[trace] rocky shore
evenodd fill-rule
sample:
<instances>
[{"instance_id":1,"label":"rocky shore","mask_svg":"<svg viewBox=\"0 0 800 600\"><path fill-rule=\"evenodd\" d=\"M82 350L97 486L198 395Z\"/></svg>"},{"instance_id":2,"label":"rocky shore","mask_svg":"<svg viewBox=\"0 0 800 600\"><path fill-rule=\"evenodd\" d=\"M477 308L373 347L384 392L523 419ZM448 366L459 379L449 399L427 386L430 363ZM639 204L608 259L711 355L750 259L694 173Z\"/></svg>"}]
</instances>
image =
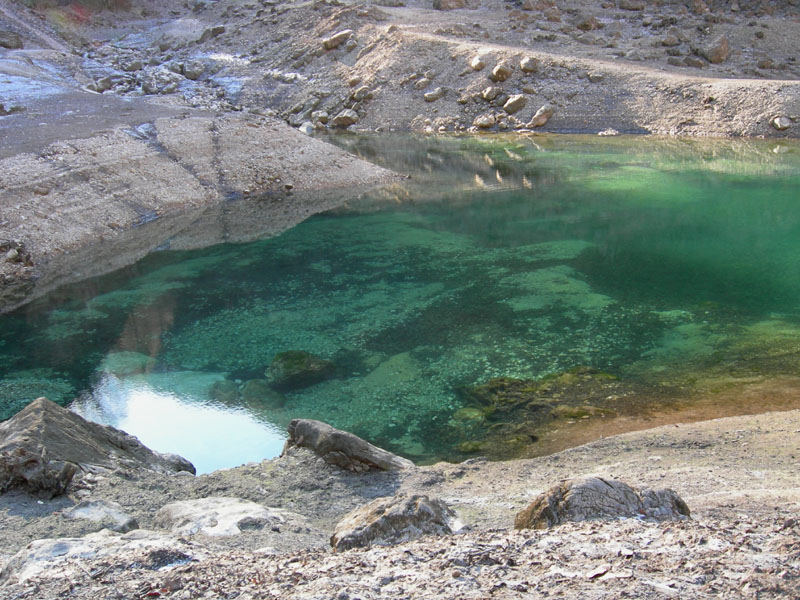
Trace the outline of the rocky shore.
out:
<instances>
[{"instance_id":1,"label":"rocky shore","mask_svg":"<svg viewBox=\"0 0 800 600\"><path fill-rule=\"evenodd\" d=\"M34 495L18 486L0 496L3 559L1 596L11 598L51 598L65 594L77 598L155 597L196 598L329 598L590 597L666 597L791 598L800 592L798 541L800 410L676 425L612 437L546 457L493 463L480 458L461 463L418 467L402 462L385 462L389 454L345 432L298 424L283 457L201 476L164 468L158 457L124 458L117 449L110 459L84 454L62 495ZM120 446L104 427L87 424L76 437L53 426L66 411L44 400L12 419L15 439L0 431L4 464L22 436L29 446L47 447L52 464L92 444ZM519 515L537 514L536 497L549 515L561 515L557 522L526 525ZM330 451L358 459L345 464ZM415 508L389 508L412 499ZM675 490L652 494L635 490ZM369 465L351 470L348 464Z\"/></svg>"}]
</instances>

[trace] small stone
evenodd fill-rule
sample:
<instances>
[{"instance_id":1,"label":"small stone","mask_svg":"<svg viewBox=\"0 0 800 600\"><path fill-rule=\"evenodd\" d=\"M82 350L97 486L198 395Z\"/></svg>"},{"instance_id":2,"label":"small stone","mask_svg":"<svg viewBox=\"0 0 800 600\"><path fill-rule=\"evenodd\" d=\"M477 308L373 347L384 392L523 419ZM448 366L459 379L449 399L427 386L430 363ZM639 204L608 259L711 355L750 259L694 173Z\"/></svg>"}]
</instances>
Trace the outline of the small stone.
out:
<instances>
[{"instance_id":1,"label":"small stone","mask_svg":"<svg viewBox=\"0 0 800 600\"><path fill-rule=\"evenodd\" d=\"M615 136L619 135L619 133L616 129L610 128L605 129L605 130L598 132L598 136L604 137L609 136Z\"/></svg>"},{"instance_id":2,"label":"small stone","mask_svg":"<svg viewBox=\"0 0 800 600\"><path fill-rule=\"evenodd\" d=\"M490 102L496 99L500 94L502 90L499 88L494 86L490 86L486 88L481 92L481 98L485 101Z\"/></svg>"},{"instance_id":3,"label":"small stone","mask_svg":"<svg viewBox=\"0 0 800 600\"><path fill-rule=\"evenodd\" d=\"M353 109L344 109L332 119L331 124L333 127L342 128L348 127L358 121L358 115Z\"/></svg>"},{"instance_id":4,"label":"small stone","mask_svg":"<svg viewBox=\"0 0 800 600\"><path fill-rule=\"evenodd\" d=\"M327 124L329 120L329 115L325 110L321 110L311 112L311 120L315 123Z\"/></svg>"},{"instance_id":5,"label":"small stone","mask_svg":"<svg viewBox=\"0 0 800 600\"><path fill-rule=\"evenodd\" d=\"M495 125L496 119L494 115L490 113L486 113L476 117L473 122L473 126L482 129L490 128Z\"/></svg>"},{"instance_id":6,"label":"small stone","mask_svg":"<svg viewBox=\"0 0 800 600\"><path fill-rule=\"evenodd\" d=\"M323 49L330 50L335 49L343 43L351 38L354 34L353 30L347 29L338 32L322 40Z\"/></svg>"},{"instance_id":7,"label":"small stone","mask_svg":"<svg viewBox=\"0 0 800 600\"><path fill-rule=\"evenodd\" d=\"M49 194L51 190L49 186L43 185L36 185L33 189L34 194L41 196L45 196Z\"/></svg>"},{"instance_id":8,"label":"small stone","mask_svg":"<svg viewBox=\"0 0 800 600\"><path fill-rule=\"evenodd\" d=\"M593 16L590 16L581 18L577 21L576 26L579 30L586 31L591 31L596 30L601 28L600 22Z\"/></svg>"},{"instance_id":9,"label":"small stone","mask_svg":"<svg viewBox=\"0 0 800 600\"><path fill-rule=\"evenodd\" d=\"M202 43L213 37L220 35L226 31L225 25L217 25L205 29L196 43Z\"/></svg>"},{"instance_id":10,"label":"small stone","mask_svg":"<svg viewBox=\"0 0 800 600\"><path fill-rule=\"evenodd\" d=\"M530 128L537 128L545 125L553 115L555 108L550 104L546 104L537 111L532 119L526 126Z\"/></svg>"},{"instance_id":11,"label":"small stone","mask_svg":"<svg viewBox=\"0 0 800 600\"><path fill-rule=\"evenodd\" d=\"M642 0L618 0L618 6L620 9L634 11L641 11L645 9L645 2Z\"/></svg>"},{"instance_id":12,"label":"small stone","mask_svg":"<svg viewBox=\"0 0 800 600\"><path fill-rule=\"evenodd\" d=\"M486 64L482 56L478 55L471 60L470 64L470 68L475 71L479 71L485 68Z\"/></svg>"},{"instance_id":13,"label":"small stone","mask_svg":"<svg viewBox=\"0 0 800 600\"><path fill-rule=\"evenodd\" d=\"M7 31L0 31L0 47L8 49L19 49L23 48L23 42L21 37L17 34L13 32Z\"/></svg>"},{"instance_id":14,"label":"small stone","mask_svg":"<svg viewBox=\"0 0 800 600\"><path fill-rule=\"evenodd\" d=\"M348 86L350 87L354 87L358 85L362 82L362 77L357 75L349 78L348 82Z\"/></svg>"},{"instance_id":15,"label":"small stone","mask_svg":"<svg viewBox=\"0 0 800 600\"><path fill-rule=\"evenodd\" d=\"M701 68L705 67L706 63L701 59L695 56L688 56L684 58L684 64L687 66L697 68Z\"/></svg>"},{"instance_id":16,"label":"small stone","mask_svg":"<svg viewBox=\"0 0 800 600\"><path fill-rule=\"evenodd\" d=\"M773 69L775 66L774 62L768 58L762 58L757 61L757 67L761 69Z\"/></svg>"},{"instance_id":17,"label":"small stone","mask_svg":"<svg viewBox=\"0 0 800 600\"><path fill-rule=\"evenodd\" d=\"M527 73L536 73L539 69L539 60L533 57L524 57L520 62L520 66L521 70Z\"/></svg>"},{"instance_id":18,"label":"small stone","mask_svg":"<svg viewBox=\"0 0 800 600\"><path fill-rule=\"evenodd\" d=\"M196 80L200 78L205 71L205 65L202 61L196 60L191 60L184 63L182 67L182 73L187 79Z\"/></svg>"},{"instance_id":19,"label":"small stone","mask_svg":"<svg viewBox=\"0 0 800 600\"><path fill-rule=\"evenodd\" d=\"M432 91L424 94L424 100L427 102L433 102L442 98L445 94L445 90L441 87L437 87Z\"/></svg>"},{"instance_id":20,"label":"small stone","mask_svg":"<svg viewBox=\"0 0 800 600\"><path fill-rule=\"evenodd\" d=\"M16 263L21 261L20 255L17 249L11 247L6 253L4 258L6 262L12 263Z\"/></svg>"},{"instance_id":21,"label":"small stone","mask_svg":"<svg viewBox=\"0 0 800 600\"><path fill-rule=\"evenodd\" d=\"M124 61L120 65L123 71L130 72L138 71L143 68L143 64L141 60L137 59L132 59Z\"/></svg>"},{"instance_id":22,"label":"small stone","mask_svg":"<svg viewBox=\"0 0 800 600\"><path fill-rule=\"evenodd\" d=\"M673 56L669 56L667 60L667 64L674 66L685 66L685 64L684 60L678 57Z\"/></svg>"},{"instance_id":23,"label":"small stone","mask_svg":"<svg viewBox=\"0 0 800 600\"><path fill-rule=\"evenodd\" d=\"M523 93L531 95L536 94L536 87L530 84L527 84L522 86L522 91Z\"/></svg>"},{"instance_id":24,"label":"small stone","mask_svg":"<svg viewBox=\"0 0 800 600\"><path fill-rule=\"evenodd\" d=\"M586 75L591 83L596 83L601 82L604 78L604 74L600 72L590 72Z\"/></svg>"},{"instance_id":25,"label":"small stone","mask_svg":"<svg viewBox=\"0 0 800 600\"><path fill-rule=\"evenodd\" d=\"M787 117L783 116L775 116L770 120L770 124L778 131L784 131L790 128L793 122Z\"/></svg>"},{"instance_id":26,"label":"small stone","mask_svg":"<svg viewBox=\"0 0 800 600\"><path fill-rule=\"evenodd\" d=\"M96 90L101 93L108 90L112 87L113 83L110 77L105 77L100 79L95 82Z\"/></svg>"},{"instance_id":27,"label":"small stone","mask_svg":"<svg viewBox=\"0 0 800 600\"><path fill-rule=\"evenodd\" d=\"M703 54L707 60L713 64L719 64L727 60L730 53L730 48L728 40L726 36L721 36L715 39L704 51Z\"/></svg>"},{"instance_id":28,"label":"small stone","mask_svg":"<svg viewBox=\"0 0 800 600\"><path fill-rule=\"evenodd\" d=\"M509 114L513 114L524 108L527 104L527 100L525 96L521 94L517 94L511 96L505 103L502 108Z\"/></svg>"},{"instance_id":29,"label":"small stone","mask_svg":"<svg viewBox=\"0 0 800 600\"><path fill-rule=\"evenodd\" d=\"M364 85L356 89L351 95L354 100L359 102L373 98L373 93L368 86Z\"/></svg>"},{"instance_id":30,"label":"small stone","mask_svg":"<svg viewBox=\"0 0 800 600\"><path fill-rule=\"evenodd\" d=\"M511 76L512 72L511 66L502 63L495 66L492 70L491 74L489 75L489 79L495 82L502 82L507 80Z\"/></svg>"},{"instance_id":31,"label":"small stone","mask_svg":"<svg viewBox=\"0 0 800 600\"><path fill-rule=\"evenodd\" d=\"M680 40L674 35L665 35L661 41L661 45L667 47L674 47L680 45Z\"/></svg>"},{"instance_id":32,"label":"small stone","mask_svg":"<svg viewBox=\"0 0 800 600\"><path fill-rule=\"evenodd\" d=\"M414 84L414 88L419 90L424 89L430 85L431 83L431 79L427 77L421 77L421 78L417 80Z\"/></svg>"},{"instance_id":33,"label":"small stone","mask_svg":"<svg viewBox=\"0 0 800 600\"><path fill-rule=\"evenodd\" d=\"M433 8L437 10L442 10L442 11L458 9L462 9L466 7L466 0L433 0Z\"/></svg>"}]
</instances>

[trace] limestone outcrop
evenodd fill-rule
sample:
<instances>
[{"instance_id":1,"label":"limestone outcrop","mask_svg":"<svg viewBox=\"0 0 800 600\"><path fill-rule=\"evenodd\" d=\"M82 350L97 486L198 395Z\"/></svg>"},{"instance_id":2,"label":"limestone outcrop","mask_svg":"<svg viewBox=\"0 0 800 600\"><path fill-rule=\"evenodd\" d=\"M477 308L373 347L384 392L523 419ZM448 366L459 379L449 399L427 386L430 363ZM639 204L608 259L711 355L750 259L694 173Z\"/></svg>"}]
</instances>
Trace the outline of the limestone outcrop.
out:
<instances>
[{"instance_id":1,"label":"limestone outcrop","mask_svg":"<svg viewBox=\"0 0 800 600\"><path fill-rule=\"evenodd\" d=\"M291 421L287 429L289 434L284 453L290 448L296 446L309 448L329 463L354 472L364 472L372 470L395 471L415 467L412 462L375 446L351 433L339 430L323 422L307 419L296 419Z\"/></svg>"},{"instance_id":2,"label":"limestone outcrop","mask_svg":"<svg viewBox=\"0 0 800 600\"><path fill-rule=\"evenodd\" d=\"M135 437L112 427L92 423L44 398L39 398L13 417L0 425L0 493L15 489L55 496L63 493L78 470L148 469L164 473L184 471L195 473L194 466L187 460L176 455L158 453L147 448Z\"/></svg>"},{"instance_id":3,"label":"limestone outcrop","mask_svg":"<svg viewBox=\"0 0 800 600\"><path fill-rule=\"evenodd\" d=\"M391 545L419 538L425 535L451 535L463 527L452 510L441 500L423 495L401 496L379 498L349 513L337 525L330 542L336 552L358 547L368 547L374 545Z\"/></svg>"},{"instance_id":4,"label":"limestone outcrop","mask_svg":"<svg viewBox=\"0 0 800 600\"><path fill-rule=\"evenodd\" d=\"M589 476L563 481L539 496L529 505L517 514L514 525L515 529L544 529L555 526L567 521L582 521L594 519L612 519L620 517L641 517L659 520L676 520L688 518L690 514L689 508L683 500L671 489L652 490L648 489L637 490L621 481Z\"/></svg>"}]
</instances>

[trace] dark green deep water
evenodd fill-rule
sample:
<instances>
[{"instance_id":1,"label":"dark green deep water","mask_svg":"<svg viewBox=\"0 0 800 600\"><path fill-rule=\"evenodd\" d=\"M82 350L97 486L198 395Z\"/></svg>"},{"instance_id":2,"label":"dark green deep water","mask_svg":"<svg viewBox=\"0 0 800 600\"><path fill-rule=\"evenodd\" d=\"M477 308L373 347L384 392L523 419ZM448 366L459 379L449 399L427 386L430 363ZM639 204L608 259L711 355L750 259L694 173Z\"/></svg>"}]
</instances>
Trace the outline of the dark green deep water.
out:
<instances>
[{"instance_id":1,"label":"dark green deep water","mask_svg":"<svg viewBox=\"0 0 800 600\"><path fill-rule=\"evenodd\" d=\"M223 245L192 252L161 251L120 272L67 288L0 319L0 418L6 418L41 394L95 419L127 429L158 450L182 453L204 471L276 455L288 420L301 416L323 420L417 460L466 458L464 441L476 440L514 416L458 410L475 404L467 389L497 377L536 379L582 366L630 389L683 390L709 372L716 376L800 374L800 145L782 142L559 138L347 138L336 141L365 157L414 175L406 186L356 200L335 211L316 216L277 237L239 245ZM241 385L263 376L275 354L299 349L333 361L336 371L324 382L285 393L278 407L274 395L240 401L211 395L213 383L227 378ZM581 404L567 394L549 402Z\"/></svg>"}]
</instances>

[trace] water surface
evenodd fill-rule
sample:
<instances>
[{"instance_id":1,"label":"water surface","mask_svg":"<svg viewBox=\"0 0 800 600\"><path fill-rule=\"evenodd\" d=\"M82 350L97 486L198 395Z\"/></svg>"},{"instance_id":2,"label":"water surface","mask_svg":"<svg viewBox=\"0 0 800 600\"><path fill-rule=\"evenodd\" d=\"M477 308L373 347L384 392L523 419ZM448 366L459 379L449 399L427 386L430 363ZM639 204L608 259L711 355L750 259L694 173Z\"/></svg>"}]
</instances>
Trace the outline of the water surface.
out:
<instances>
[{"instance_id":1,"label":"water surface","mask_svg":"<svg viewBox=\"0 0 800 600\"><path fill-rule=\"evenodd\" d=\"M800 349L800 146L783 142L598 139L565 136L520 138L337 138L337 142L366 157L412 175L408 183L312 218L275 238L185 252L163 250L122 271L64 289L0 319L0 405L3 419L42 394L88 417L123 428L158 450L182 454L206 471L278 454L288 420L301 416L327 421L418 461L534 455L572 442L612 431L611 423L632 423L701 405L711 415L789 406L791 394L768 394L745 401L734 391L781 380L783 388L794 386ZM333 363L328 375L306 387L271 390L268 369L276 354L302 350Z\"/></svg>"}]
</instances>

